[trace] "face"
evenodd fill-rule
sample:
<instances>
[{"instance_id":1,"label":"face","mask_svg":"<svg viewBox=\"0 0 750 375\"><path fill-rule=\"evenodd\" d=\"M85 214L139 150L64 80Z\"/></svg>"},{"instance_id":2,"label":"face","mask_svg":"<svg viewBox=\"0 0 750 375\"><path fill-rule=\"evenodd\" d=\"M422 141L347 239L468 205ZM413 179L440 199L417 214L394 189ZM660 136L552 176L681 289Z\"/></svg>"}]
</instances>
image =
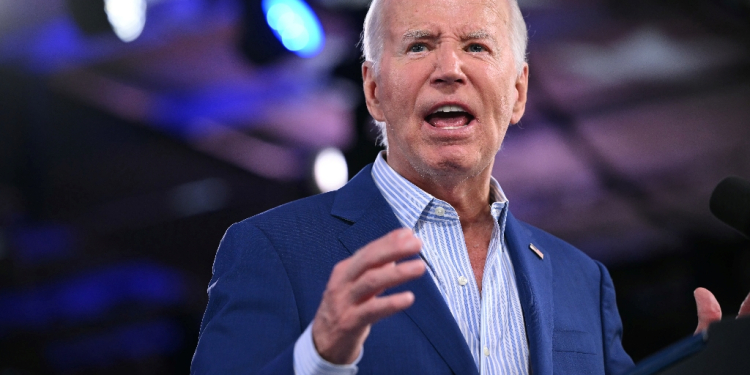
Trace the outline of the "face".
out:
<instances>
[{"instance_id":1,"label":"face","mask_svg":"<svg viewBox=\"0 0 750 375\"><path fill-rule=\"evenodd\" d=\"M363 66L364 89L368 108L373 118L387 123L388 148L387 161L397 171L411 181L439 178L444 181L490 175L495 155L499 149L509 124L518 122L525 109L528 69L525 63L521 75L517 74L510 45L509 28L509 7L505 0L387 0L383 5L381 18L384 30L383 49L377 72L368 61Z\"/></svg>"}]
</instances>

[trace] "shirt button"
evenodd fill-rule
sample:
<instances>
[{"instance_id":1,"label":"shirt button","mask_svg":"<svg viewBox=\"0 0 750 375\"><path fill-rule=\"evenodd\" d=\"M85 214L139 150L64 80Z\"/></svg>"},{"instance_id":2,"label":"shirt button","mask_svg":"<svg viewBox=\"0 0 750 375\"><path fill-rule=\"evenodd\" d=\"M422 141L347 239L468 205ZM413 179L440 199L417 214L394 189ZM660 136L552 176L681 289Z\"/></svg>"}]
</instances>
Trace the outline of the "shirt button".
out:
<instances>
[{"instance_id":1,"label":"shirt button","mask_svg":"<svg viewBox=\"0 0 750 375\"><path fill-rule=\"evenodd\" d=\"M458 279L458 281L459 285L463 286L467 284L468 283L468 279L467 278L463 276L459 276Z\"/></svg>"},{"instance_id":2,"label":"shirt button","mask_svg":"<svg viewBox=\"0 0 750 375\"><path fill-rule=\"evenodd\" d=\"M489 348L485 347L484 346L483 352L485 356L489 356L490 354Z\"/></svg>"},{"instance_id":3,"label":"shirt button","mask_svg":"<svg viewBox=\"0 0 750 375\"><path fill-rule=\"evenodd\" d=\"M445 209L441 207L437 207L435 210L435 214L439 216L444 216L445 212Z\"/></svg>"}]
</instances>

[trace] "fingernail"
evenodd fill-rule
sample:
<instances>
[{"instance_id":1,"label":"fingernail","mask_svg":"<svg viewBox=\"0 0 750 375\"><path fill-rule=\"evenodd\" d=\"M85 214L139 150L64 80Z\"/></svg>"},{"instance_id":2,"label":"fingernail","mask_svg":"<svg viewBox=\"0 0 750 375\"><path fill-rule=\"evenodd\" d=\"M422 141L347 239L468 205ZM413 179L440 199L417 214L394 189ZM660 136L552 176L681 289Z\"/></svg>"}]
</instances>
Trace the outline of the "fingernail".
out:
<instances>
[{"instance_id":1,"label":"fingernail","mask_svg":"<svg viewBox=\"0 0 750 375\"><path fill-rule=\"evenodd\" d=\"M411 271L415 271L423 269L424 262L420 260L421 261L415 262L413 262L409 267Z\"/></svg>"},{"instance_id":2,"label":"fingernail","mask_svg":"<svg viewBox=\"0 0 750 375\"><path fill-rule=\"evenodd\" d=\"M411 231L405 228L403 229L401 229L397 234L397 238L402 239L409 237L412 234Z\"/></svg>"},{"instance_id":3,"label":"fingernail","mask_svg":"<svg viewBox=\"0 0 750 375\"><path fill-rule=\"evenodd\" d=\"M411 303L413 303L415 299L414 293L410 291L406 291L408 292L405 294L406 299Z\"/></svg>"}]
</instances>

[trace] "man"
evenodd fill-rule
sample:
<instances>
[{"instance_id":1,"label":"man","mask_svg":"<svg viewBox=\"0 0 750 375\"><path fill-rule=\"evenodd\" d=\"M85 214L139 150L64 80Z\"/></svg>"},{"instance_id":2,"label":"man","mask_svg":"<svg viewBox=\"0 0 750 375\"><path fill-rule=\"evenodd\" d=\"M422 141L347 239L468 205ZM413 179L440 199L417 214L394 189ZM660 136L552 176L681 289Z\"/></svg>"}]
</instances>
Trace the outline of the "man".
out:
<instances>
[{"instance_id":1,"label":"man","mask_svg":"<svg viewBox=\"0 0 750 375\"><path fill-rule=\"evenodd\" d=\"M233 225L227 232L217 252L206 311L192 368L194 373L256 373L489 374L619 374L634 366L621 346L621 324L610 278L605 268L561 240L512 218L503 192L490 174L508 125L519 122L525 110L529 68L525 62L526 29L515 0L375 0L365 22L363 84L368 110L382 128L387 151L338 191L300 200ZM715 303L700 304L704 325L718 314ZM713 298L702 290L696 293L700 303Z\"/></svg>"}]
</instances>

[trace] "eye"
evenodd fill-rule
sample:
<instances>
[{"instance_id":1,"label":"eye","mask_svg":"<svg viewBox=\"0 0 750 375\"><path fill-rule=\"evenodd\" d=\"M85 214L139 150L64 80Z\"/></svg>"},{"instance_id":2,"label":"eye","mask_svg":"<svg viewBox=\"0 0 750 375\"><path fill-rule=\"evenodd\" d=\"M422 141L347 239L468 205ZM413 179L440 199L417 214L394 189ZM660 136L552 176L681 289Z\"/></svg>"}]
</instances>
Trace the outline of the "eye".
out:
<instances>
[{"instance_id":1,"label":"eye","mask_svg":"<svg viewBox=\"0 0 750 375\"><path fill-rule=\"evenodd\" d=\"M415 43L409 47L409 52L414 53L418 53L426 51L426 45L422 43Z\"/></svg>"},{"instance_id":2,"label":"eye","mask_svg":"<svg viewBox=\"0 0 750 375\"><path fill-rule=\"evenodd\" d=\"M467 51L470 52L477 53L481 52L485 52L487 49L483 46L479 44L471 44L467 47Z\"/></svg>"}]
</instances>

